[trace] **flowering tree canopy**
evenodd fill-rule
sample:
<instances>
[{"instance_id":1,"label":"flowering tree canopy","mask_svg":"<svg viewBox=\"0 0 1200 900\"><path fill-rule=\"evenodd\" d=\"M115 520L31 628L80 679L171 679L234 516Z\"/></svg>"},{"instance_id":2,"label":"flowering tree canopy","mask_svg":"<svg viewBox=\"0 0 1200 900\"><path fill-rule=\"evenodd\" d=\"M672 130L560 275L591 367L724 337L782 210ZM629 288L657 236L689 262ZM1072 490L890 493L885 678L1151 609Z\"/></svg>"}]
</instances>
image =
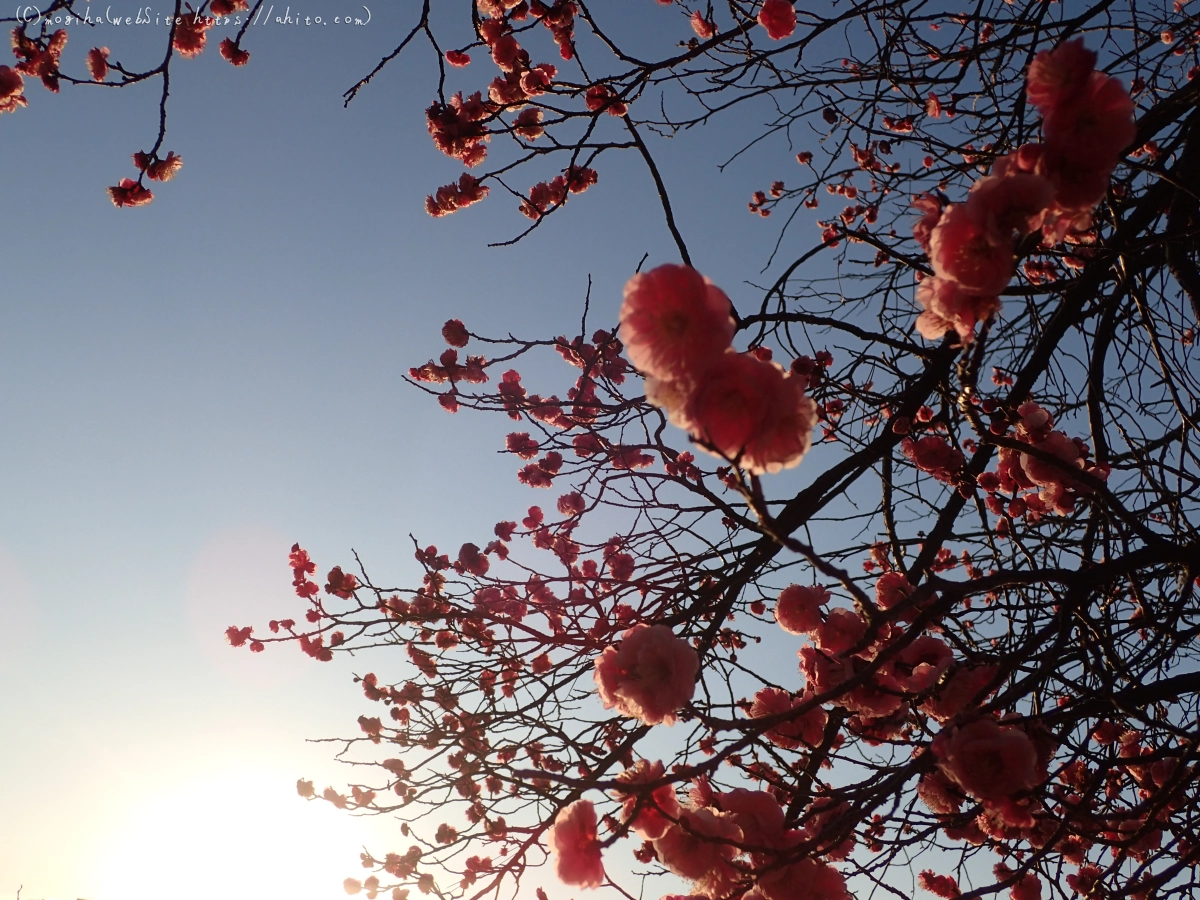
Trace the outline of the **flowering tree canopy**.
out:
<instances>
[{"instance_id":1,"label":"flowering tree canopy","mask_svg":"<svg viewBox=\"0 0 1200 900\"><path fill-rule=\"evenodd\" d=\"M541 339L490 339L451 319L442 330L447 349L409 374L447 410L498 411L512 423L496 433L534 504L499 523L478 523L456 551L415 544L423 582L395 590L341 564L324 576L298 544L289 558L306 616L228 630L234 646L293 642L318 661L348 650L380 648L358 682L379 713L358 717L356 782L343 789L298 783L302 795L400 819L398 845L367 851L348 891L434 894L447 899L509 896L542 865L568 886L631 896L684 893L713 900L834 900L851 896L1184 897L1195 893L1200 851L1199 523L1200 375L1192 352L1200 309L1200 88L1197 26L1183 4L986 2L958 11L898 0L868 0L811 12L786 1L644 4L659 53L624 47L616 12L578 0L479 0L439 33L425 2L395 53L430 45L437 55L427 126L436 147L471 170L427 198L435 218L507 191L531 231L600 178L605 157L627 150L647 165L680 261L630 275L623 303L606 300L619 328ZM657 160L669 134L757 105L770 113L765 136L798 141L749 211L785 219L775 255L788 263L754 303L740 308L694 264ZM28 76L56 90L66 33L16 27L16 67L0 67L0 111L17 111ZM166 61L152 73L125 72L99 47L85 58L95 81L167 80L172 58L201 52L214 17L257 9L215 0L171 27ZM156 145L133 159L140 176L109 189L119 207L150 202L144 182L175 176L180 157L161 154L165 112ZM563 359L563 384L536 394L520 373L521 360L549 350ZM248 62L239 32L220 51L235 66Z\"/></svg>"}]
</instances>

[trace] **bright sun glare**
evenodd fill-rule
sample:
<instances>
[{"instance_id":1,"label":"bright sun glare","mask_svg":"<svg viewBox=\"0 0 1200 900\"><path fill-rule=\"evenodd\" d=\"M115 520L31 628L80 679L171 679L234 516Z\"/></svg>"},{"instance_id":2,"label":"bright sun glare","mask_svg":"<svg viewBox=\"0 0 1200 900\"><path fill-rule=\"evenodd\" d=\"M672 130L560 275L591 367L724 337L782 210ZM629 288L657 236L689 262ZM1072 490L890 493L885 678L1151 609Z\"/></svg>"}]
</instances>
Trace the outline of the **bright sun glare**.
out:
<instances>
[{"instance_id":1,"label":"bright sun glare","mask_svg":"<svg viewBox=\"0 0 1200 900\"><path fill-rule=\"evenodd\" d=\"M177 787L167 787L117 825L106 844L97 894L88 900L257 900L268 897L296 900L331 900L345 896L341 886L346 876L363 876L357 858L368 838L365 824L323 803L305 803L295 794L294 779L276 772L240 772L190 781Z\"/></svg>"}]
</instances>

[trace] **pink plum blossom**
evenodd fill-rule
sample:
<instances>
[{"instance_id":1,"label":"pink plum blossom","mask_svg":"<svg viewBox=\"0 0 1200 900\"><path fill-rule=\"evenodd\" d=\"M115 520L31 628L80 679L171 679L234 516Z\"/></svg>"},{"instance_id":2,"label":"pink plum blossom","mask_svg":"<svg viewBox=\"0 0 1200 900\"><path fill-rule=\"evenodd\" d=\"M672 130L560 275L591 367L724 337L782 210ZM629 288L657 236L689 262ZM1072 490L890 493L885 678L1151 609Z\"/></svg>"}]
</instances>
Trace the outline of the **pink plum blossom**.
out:
<instances>
[{"instance_id":1,"label":"pink plum blossom","mask_svg":"<svg viewBox=\"0 0 1200 900\"><path fill-rule=\"evenodd\" d=\"M817 859L805 858L793 864L769 871L758 877L754 888L745 895L745 900L851 900L852 895L847 890L844 877L833 867Z\"/></svg>"},{"instance_id":2,"label":"pink plum blossom","mask_svg":"<svg viewBox=\"0 0 1200 900\"><path fill-rule=\"evenodd\" d=\"M594 806L589 800L580 799L560 811L547 835L547 841L554 859L555 873L564 884L593 889L602 885L605 877L601 856L601 847L597 831L597 818Z\"/></svg>"},{"instance_id":3,"label":"pink plum blossom","mask_svg":"<svg viewBox=\"0 0 1200 900\"><path fill-rule=\"evenodd\" d=\"M830 599L829 591L821 586L804 586L792 584L781 591L774 610L775 619L783 630L796 635L813 633L821 623L820 607Z\"/></svg>"},{"instance_id":4,"label":"pink plum blossom","mask_svg":"<svg viewBox=\"0 0 1200 900\"><path fill-rule=\"evenodd\" d=\"M781 40L791 36L795 30L797 19L796 13L791 0L764 0L758 18L759 24L766 29L769 37L773 40Z\"/></svg>"},{"instance_id":5,"label":"pink plum blossom","mask_svg":"<svg viewBox=\"0 0 1200 900\"><path fill-rule=\"evenodd\" d=\"M1048 179L1036 174L1017 172L1004 177L994 174L978 179L972 186L965 205L967 213L979 227L1002 236L1007 235L1010 239L1022 237L1040 228L1046 212L1054 200L1054 188Z\"/></svg>"},{"instance_id":6,"label":"pink plum blossom","mask_svg":"<svg viewBox=\"0 0 1200 900\"><path fill-rule=\"evenodd\" d=\"M608 646L595 661L595 679L605 708L616 708L624 715L637 718L650 725L664 723L671 726L677 719L677 711L687 704L693 695L700 662L695 651L688 642L675 636L667 625L642 625L627 630L618 646Z\"/></svg>"},{"instance_id":7,"label":"pink plum blossom","mask_svg":"<svg viewBox=\"0 0 1200 900\"><path fill-rule=\"evenodd\" d=\"M954 331L963 345L970 344L974 339L976 325L988 319L999 310L1000 300L998 296L979 295L968 290L952 280L928 276L918 284L916 298L923 311L918 317L916 324L918 332L928 340L940 340L947 332Z\"/></svg>"},{"instance_id":8,"label":"pink plum blossom","mask_svg":"<svg viewBox=\"0 0 1200 900\"><path fill-rule=\"evenodd\" d=\"M778 800L766 792L737 788L731 791L716 794L714 800L723 812L729 814L742 833L742 849L775 847L781 843L784 834L785 816Z\"/></svg>"},{"instance_id":9,"label":"pink plum blossom","mask_svg":"<svg viewBox=\"0 0 1200 900\"><path fill-rule=\"evenodd\" d=\"M680 814L680 808L673 785L666 784L654 789L648 796L631 791L619 791L617 795L623 798L623 818L645 840L656 840L663 835ZM666 773L661 761L638 760L636 764L619 775L616 780L633 785L661 780Z\"/></svg>"},{"instance_id":10,"label":"pink plum blossom","mask_svg":"<svg viewBox=\"0 0 1200 900\"><path fill-rule=\"evenodd\" d=\"M1093 72L1097 57L1096 53L1085 48L1082 37L1067 42L1052 50L1038 52L1027 73L1026 93L1030 102L1044 114L1050 113L1076 100L1086 87Z\"/></svg>"},{"instance_id":11,"label":"pink plum blossom","mask_svg":"<svg viewBox=\"0 0 1200 900\"><path fill-rule=\"evenodd\" d=\"M670 827L662 837L653 843L661 861L671 872L693 882L693 890L714 900L724 896L737 878L738 872L728 862L739 854L738 844L743 836L732 815L721 813L708 808L682 810L678 823Z\"/></svg>"},{"instance_id":12,"label":"pink plum blossom","mask_svg":"<svg viewBox=\"0 0 1200 900\"><path fill-rule=\"evenodd\" d=\"M824 709L819 706L815 706L807 712L766 731L764 736L774 744L784 749L796 749L803 745L816 748L822 741L828 716ZM812 696L809 692L795 699L789 692L776 688L767 687L760 690L755 694L749 713L751 719L784 714L811 700Z\"/></svg>"},{"instance_id":13,"label":"pink plum blossom","mask_svg":"<svg viewBox=\"0 0 1200 900\"><path fill-rule=\"evenodd\" d=\"M810 447L812 430L817 420L816 404L805 394L806 380L786 374L778 364L763 361L752 355L728 352L705 371L688 400L683 415L692 427L693 435L705 445L706 451L737 463L753 474L773 473L797 465Z\"/></svg>"},{"instance_id":14,"label":"pink plum blossom","mask_svg":"<svg viewBox=\"0 0 1200 900\"><path fill-rule=\"evenodd\" d=\"M1089 211L1103 200L1107 193L1113 166L1093 166L1081 165L1069 148L1049 144L1039 161L1038 172L1046 177L1055 187L1055 208L1047 215L1047 223L1055 225L1056 240L1060 240L1066 232L1065 223L1070 223Z\"/></svg>"},{"instance_id":15,"label":"pink plum blossom","mask_svg":"<svg viewBox=\"0 0 1200 900\"><path fill-rule=\"evenodd\" d=\"M953 662L953 653L944 641L931 635L921 635L901 651L895 658L891 674L897 687L901 690L911 693L919 693L933 686Z\"/></svg>"},{"instance_id":16,"label":"pink plum blossom","mask_svg":"<svg viewBox=\"0 0 1200 900\"><path fill-rule=\"evenodd\" d=\"M1042 894L1042 883L1035 872L1027 872L1011 889L1010 894L1011 900L1041 900Z\"/></svg>"},{"instance_id":17,"label":"pink plum blossom","mask_svg":"<svg viewBox=\"0 0 1200 900\"><path fill-rule=\"evenodd\" d=\"M994 718L981 718L965 725L953 727L938 734L932 746L942 772L952 781L973 797L982 800L1000 800L1036 786L1044 778L1038 769L1038 755L1033 743L1025 732L1015 726L999 724Z\"/></svg>"},{"instance_id":18,"label":"pink plum blossom","mask_svg":"<svg viewBox=\"0 0 1200 900\"><path fill-rule=\"evenodd\" d=\"M854 675L853 663L848 659L824 652L809 644L805 644L797 651L800 661L800 668L809 689L815 694L824 694L835 689L845 681Z\"/></svg>"},{"instance_id":19,"label":"pink plum blossom","mask_svg":"<svg viewBox=\"0 0 1200 900\"><path fill-rule=\"evenodd\" d=\"M930 238L931 262L937 276L957 282L965 291L982 296L998 295L1010 282L1015 270L1015 260L1011 238L979 225L968 212L964 204L952 204L946 208Z\"/></svg>"},{"instance_id":20,"label":"pink plum blossom","mask_svg":"<svg viewBox=\"0 0 1200 900\"><path fill-rule=\"evenodd\" d=\"M835 608L830 611L825 620L816 630L814 634L817 646L822 650L831 653L843 653L850 650L861 641L866 632L866 623L855 611L843 608Z\"/></svg>"},{"instance_id":21,"label":"pink plum blossom","mask_svg":"<svg viewBox=\"0 0 1200 900\"><path fill-rule=\"evenodd\" d=\"M923 775L917 785L917 794L925 805L934 813L940 815L950 815L958 813L962 805L963 799L954 785L940 770L936 769Z\"/></svg>"},{"instance_id":22,"label":"pink plum blossom","mask_svg":"<svg viewBox=\"0 0 1200 900\"><path fill-rule=\"evenodd\" d=\"M1111 171L1122 152L1133 142L1136 132L1134 121L1134 105L1126 88L1118 79L1094 71L1081 94L1074 102L1060 106L1046 113L1043 128L1046 144L1071 150L1076 165Z\"/></svg>"},{"instance_id":23,"label":"pink plum blossom","mask_svg":"<svg viewBox=\"0 0 1200 900\"><path fill-rule=\"evenodd\" d=\"M663 265L645 273L634 275L625 286L624 301L620 314L620 336L630 360L642 372L667 381L686 376L693 377L722 355L731 343L735 328L728 296L691 267L679 265Z\"/></svg>"},{"instance_id":24,"label":"pink plum blossom","mask_svg":"<svg viewBox=\"0 0 1200 900\"><path fill-rule=\"evenodd\" d=\"M875 597L876 603L881 609L886 610L892 609L912 594L914 590L913 586L902 572L887 572L878 579L875 586Z\"/></svg>"},{"instance_id":25,"label":"pink plum blossom","mask_svg":"<svg viewBox=\"0 0 1200 900\"><path fill-rule=\"evenodd\" d=\"M943 438L930 435L917 440L906 438L901 442L901 448L906 457L913 461L918 468L930 474L939 481L954 484L965 462L962 452L953 447Z\"/></svg>"},{"instance_id":26,"label":"pink plum blossom","mask_svg":"<svg viewBox=\"0 0 1200 900\"><path fill-rule=\"evenodd\" d=\"M914 236L926 254L930 254L930 240L934 229L940 220L942 209L942 202L932 194L927 192L914 198L910 206L922 213L922 217L913 225L913 232Z\"/></svg>"},{"instance_id":27,"label":"pink plum blossom","mask_svg":"<svg viewBox=\"0 0 1200 900\"><path fill-rule=\"evenodd\" d=\"M993 681L998 671L996 666L961 666L955 668L935 696L921 704L921 710L941 722L947 721L966 709L971 702L976 702Z\"/></svg>"}]
</instances>

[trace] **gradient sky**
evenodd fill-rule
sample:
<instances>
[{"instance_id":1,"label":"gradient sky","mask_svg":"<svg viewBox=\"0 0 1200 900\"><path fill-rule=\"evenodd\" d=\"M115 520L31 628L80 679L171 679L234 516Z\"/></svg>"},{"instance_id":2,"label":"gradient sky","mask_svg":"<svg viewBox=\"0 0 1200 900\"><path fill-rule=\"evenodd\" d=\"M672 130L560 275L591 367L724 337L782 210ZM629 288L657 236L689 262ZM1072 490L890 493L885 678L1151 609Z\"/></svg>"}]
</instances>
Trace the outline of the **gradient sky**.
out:
<instances>
[{"instance_id":1,"label":"gradient sky","mask_svg":"<svg viewBox=\"0 0 1200 900\"><path fill-rule=\"evenodd\" d=\"M314 663L289 646L252 657L224 646L223 629L297 612L285 554L299 540L323 568L352 562L352 547L384 582L412 583L415 570L408 535L453 548L535 501L498 454L508 419L464 413L451 417L400 376L441 351L440 323L455 315L479 333L575 334L590 274L595 326L614 323L623 284L645 253L651 265L676 260L645 170L630 156L600 160L600 181L516 248L487 249L527 224L506 196L436 222L423 212L423 197L462 169L432 148L422 113L433 96L432 56L426 47L395 61L345 110L340 96L408 31L416 2L371 5L372 22L360 28L262 26L249 35L250 66L235 70L210 50L175 64L167 144L186 160L181 174L145 209L113 209L103 188L133 174L129 153L153 145L158 86L119 90L65 86L58 97L29 82L29 107L0 118L3 153L0 322L0 606L6 636L0 658L0 898L112 900L338 896L364 842L378 850L391 831L295 797L296 777L342 785L332 746L304 740L352 733L367 704L349 678L368 663ZM778 230L744 211L750 193L796 170L786 141L766 142L722 175L716 168L758 122L752 116L657 143L680 223L697 264L741 304L757 295L740 280L757 276ZM105 43L131 68L161 54L159 29L71 27L63 66L80 75L87 48ZM661 48L691 35L682 14L644 0L610 0L613 26ZM362 14L360 6L339 0L300 0L291 14ZM546 392L566 390L572 370L549 363L544 372ZM450 88L479 86L492 75L477 61ZM135 15L139 4L92 0L117 15ZM788 245L808 249L818 233L807 228Z\"/></svg>"}]
</instances>

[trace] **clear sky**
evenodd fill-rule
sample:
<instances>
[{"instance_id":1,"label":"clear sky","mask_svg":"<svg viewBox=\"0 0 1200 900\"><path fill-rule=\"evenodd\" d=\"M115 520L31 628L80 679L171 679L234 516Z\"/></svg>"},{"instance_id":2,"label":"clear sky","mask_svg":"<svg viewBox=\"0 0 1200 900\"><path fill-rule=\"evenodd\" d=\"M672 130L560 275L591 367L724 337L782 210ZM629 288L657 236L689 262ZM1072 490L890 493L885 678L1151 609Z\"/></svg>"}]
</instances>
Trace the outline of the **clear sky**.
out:
<instances>
[{"instance_id":1,"label":"clear sky","mask_svg":"<svg viewBox=\"0 0 1200 900\"><path fill-rule=\"evenodd\" d=\"M306 545L322 568L352 562L352 547L384 581L406 582L415 572L408 535L454 548L535 501L499 455L507 419L445 413L400 376L441 351L440 324L453 315L481 333L574 334L590 274L596 325L614 324L622 286L645 252L653 264L676 260L645 173L631 156L599 161L600 182L515 249L487 249L524 226L513 199L500 196L439 222L423 212L423 197L462 169L432 148L422 118L435 86L427 47L394 62L346 111L340 96L411 27L415 2L369 4L372 22L362 27L263 25L249 35L250 66L234 70L215 53L220 29L202 57L175 63L167 144L186 164L145 209L113 209L103 188L133 174L128 155L153 144L158 87L117 90L65 86L58 97L29 81L29 107L1 117L0 231L0 622L0 898L112 900L339 896L363 843L379 851L391 832L295 796L296 777L342 785L331 746L304 740L352 733L367 704L349 678L369 663L314 663L289 646L252 657L224 646L223 629L296 612L285 556L294 540ZM749 194L792 172L794 150L781 141L761 146L724 175L715 168L748 132L725 126L660 143L681 226L700 268L742 303L755 295L738 281L758 275L777 230L744 211ZM103 43L132 68L162 52L159 28L72 28L63 67L82 75L85 50ZM614 0L605 7L645 40L672 44L691 35L680 12L643 0ZM334 0L300 0L291 15L362 15L360 5ZM133 16L139 4L91 0L92 11ZM457 77L465 88L490 78L479 61ZM566 389L571 371L551 368L546 392ZM817 233L801 231L805 250Z\"/></svg>"}]
</instances>

